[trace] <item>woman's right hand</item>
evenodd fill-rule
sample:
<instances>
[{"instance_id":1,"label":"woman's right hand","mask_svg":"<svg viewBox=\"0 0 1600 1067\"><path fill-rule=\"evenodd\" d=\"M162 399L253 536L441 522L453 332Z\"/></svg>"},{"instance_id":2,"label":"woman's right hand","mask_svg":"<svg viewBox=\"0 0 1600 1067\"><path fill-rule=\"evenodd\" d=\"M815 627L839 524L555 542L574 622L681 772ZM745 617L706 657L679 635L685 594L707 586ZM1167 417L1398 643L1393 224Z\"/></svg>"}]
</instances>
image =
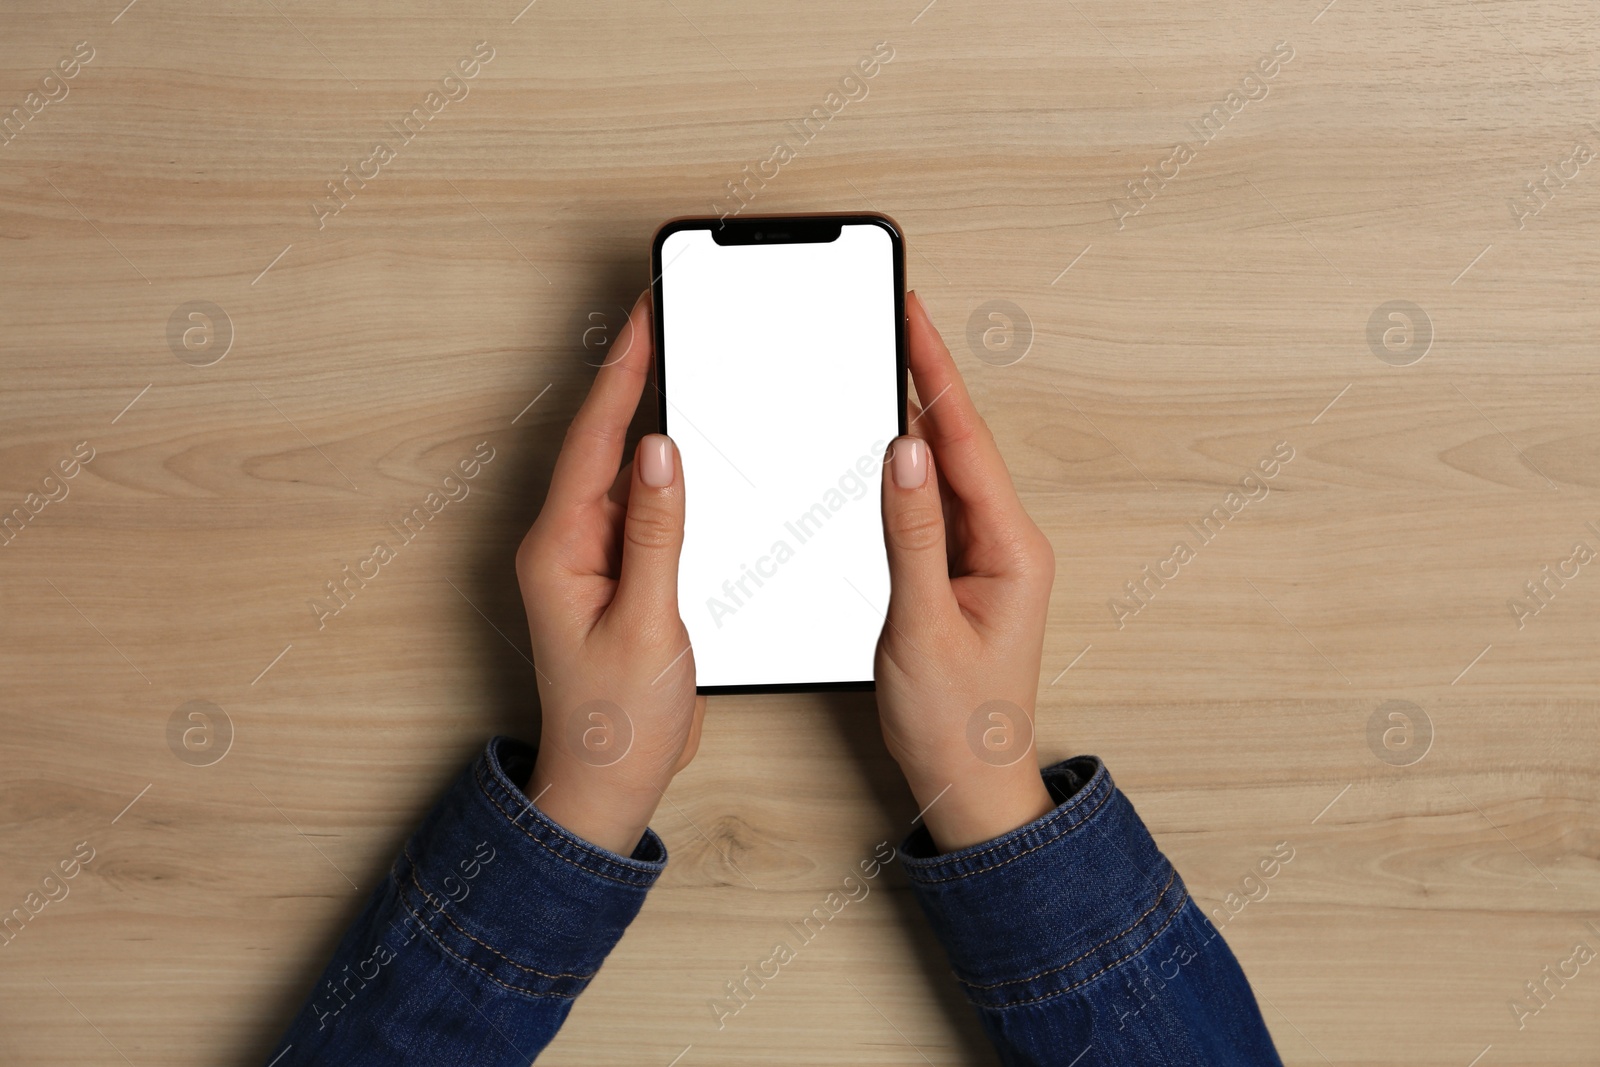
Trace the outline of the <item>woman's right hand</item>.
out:
<instances>
[{"instance_id":1,"label":"woman's right hand","mask_svg":"<svg viewBox=\"0 0 1600 1067\"><path fill-rule=\"evenodd\" d=\"M995 838L1049 812L1055 805L1041 778L1033 745L1033 720L1046 616L1054 572L1053 547L1023 509L991 433L972 403L948 350L915 293L907 294L910 371L924 409L913 409L912 434L894 440L885 467L881 496L891 582L890 604L876 655L875 672L881 724L886 744L907 778L937 847L947 852Z\"/></svg>"},{"instance_id":2,"label":"woman's right hand","mask_svg":"<svg viewBox=\"0 0 1600 1067\"><path fill-rule=\"evenodd\" d=\"M652 434L639 441L636 463L621 467L628 427L649 377L654 354L650 291L643 292L566 435L543 509L517 551L517 574L528 616L542 711L541 744L526 791L546 815L578 836L624 856L632 854L671 779L695 755L705 708L705 697L696 697L694 657L677 604L677 573L684 532L685 481L675 444L664 435Z\"/></svg>"}]
</instances>

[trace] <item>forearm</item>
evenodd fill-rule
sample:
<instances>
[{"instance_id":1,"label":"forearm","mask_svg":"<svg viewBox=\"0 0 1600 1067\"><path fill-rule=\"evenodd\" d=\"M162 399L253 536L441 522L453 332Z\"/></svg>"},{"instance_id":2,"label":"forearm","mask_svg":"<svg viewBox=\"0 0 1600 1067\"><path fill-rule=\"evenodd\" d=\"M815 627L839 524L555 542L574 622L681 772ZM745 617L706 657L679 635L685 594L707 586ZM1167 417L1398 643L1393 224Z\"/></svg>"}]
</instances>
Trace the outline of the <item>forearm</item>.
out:
<instances>
[{"instance_id":1,"label":"forearm","mask_svg":"<svg viewBox=\"0 0 1600 1067\"><path fill-rule=\"evenodd\" d=\"M616 855L576 837L529 803L521 789L531 769L532 751L519 743L498 739L448 791L412 838L339 947L288 1031L267 1058L278 1067L331 1063L346 1067L406 1064L526 1066L543 1049L635 914L666 861L664 846L647 830L630 857Z\"/></svg>"},{"instance_id":2,"label":"forearm","mask_svg":"<svg viewBox=\"0 0 1600 1067\"><path fill-rule=\"evenodd\" d=\"M913 834L901 849L915 892L950 958L957 977L1007 1064L1074 1064L1079 1067L1152 1062L1230 1067L1280 1064L1245 977L1225 943L1188 897L1185 886L1097 759L1084 757L1047 768L1044 778L1058 804L1047 814L994 840L940 855L925 830Z\"/></svg>"}]
</instances>

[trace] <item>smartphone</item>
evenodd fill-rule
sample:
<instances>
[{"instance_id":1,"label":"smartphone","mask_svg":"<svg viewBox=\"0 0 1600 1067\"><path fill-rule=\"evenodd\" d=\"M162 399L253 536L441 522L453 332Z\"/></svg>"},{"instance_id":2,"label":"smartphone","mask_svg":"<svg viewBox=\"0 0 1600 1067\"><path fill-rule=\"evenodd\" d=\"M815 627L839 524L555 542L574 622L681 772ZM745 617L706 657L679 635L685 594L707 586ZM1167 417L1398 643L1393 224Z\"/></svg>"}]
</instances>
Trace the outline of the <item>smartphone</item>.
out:
<instances>
[{"instance_id":1,"label":"smartphone","mask_svg":"<svg viewBox=\"0 0 1600 1067\"><path fill-rule=\"evenodd\" d=\"M659 229L651 245L659 428L676 442L682 459L687 515L678 586L679 608L693 646L699 693L873 689L873 659L888 603L889 585L879 490L887 447L906 427L906 357L903 238L892 219L875 214L673 219Z\"/></svg>"}]
</instances>

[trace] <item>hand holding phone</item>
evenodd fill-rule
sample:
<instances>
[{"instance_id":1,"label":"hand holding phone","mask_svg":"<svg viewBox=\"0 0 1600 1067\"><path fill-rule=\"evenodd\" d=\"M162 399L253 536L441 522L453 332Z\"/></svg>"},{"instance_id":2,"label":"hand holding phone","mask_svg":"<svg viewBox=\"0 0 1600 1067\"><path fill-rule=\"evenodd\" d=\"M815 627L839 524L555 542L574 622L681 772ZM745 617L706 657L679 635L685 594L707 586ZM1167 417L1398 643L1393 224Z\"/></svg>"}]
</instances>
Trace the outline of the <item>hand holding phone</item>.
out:
<instances>
[{"instance_id":1,"label":"hand holding phone","mask_svg":"<svg viewBox=\"0 0 1600 1067\"><path fill-rule=\"evenodd\" d=\"M928 405L912 415L912 435L895 440L881 486L892 595L875 663L881 724L886 744L905 774L936 844L945 852L989 840L1046 814L1055 805L1042 781L1033 742L1034 707L1054 565L1053 547L1025 512L991 434L972 402L950 354L914 292L907 300L910 369L918 394Z\"/></svg>"},{"instance_id":2,"label":"hand holding phone","mask_svg":"<svg viewBox=\"0 0 1600 1067\"><path fill-rule=\"evenodd\" d=\"M529 622L542 714L540 747L526 792L550 818L579 837L627 857L635 850L669 782L691 759L698 745L706 700L695 696L695 658L677 608L677 578L685 502L685 470L673 442L662 434L648 435L638 443L635 462L622 467L625 436L649 375L654 351L647 294L640 297L567 433L543 508L517 552L516 567Z\"/></svg>"}]
</instances>

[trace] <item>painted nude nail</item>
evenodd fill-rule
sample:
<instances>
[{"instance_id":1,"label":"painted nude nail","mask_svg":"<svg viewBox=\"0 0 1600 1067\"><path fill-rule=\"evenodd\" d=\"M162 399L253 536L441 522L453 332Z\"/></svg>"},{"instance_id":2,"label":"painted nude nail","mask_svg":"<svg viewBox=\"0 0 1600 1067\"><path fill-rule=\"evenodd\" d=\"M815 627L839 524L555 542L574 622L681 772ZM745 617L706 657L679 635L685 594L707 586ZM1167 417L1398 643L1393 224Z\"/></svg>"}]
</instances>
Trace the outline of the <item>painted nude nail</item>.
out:
<instances>
[{"instance_id":1,"label":"painted nude nail","mask_svg":"<svg viewBox=\"0 0 1600 1067\"><path fill-rule=\"evenodd\" d=\"M901 438L894 443L893 472L896 485L902 489L913 489L921 487L925 480L928 466L926 444L921 439L907 436Z\"/></svg>"},{"instance_id":2,"label":"painted nude nail","mask_svg":"<svg viewBox=\"0 0 1600 1067\"><path fill-rule=\"evenodd\" d=\"M641 479L645 485L654 488L663 488L672 484L674 477L674 447L669 437L659 434L652 434L644 437L641 441L639 456L639 466Z\"/></svg>"}]
</instances>

